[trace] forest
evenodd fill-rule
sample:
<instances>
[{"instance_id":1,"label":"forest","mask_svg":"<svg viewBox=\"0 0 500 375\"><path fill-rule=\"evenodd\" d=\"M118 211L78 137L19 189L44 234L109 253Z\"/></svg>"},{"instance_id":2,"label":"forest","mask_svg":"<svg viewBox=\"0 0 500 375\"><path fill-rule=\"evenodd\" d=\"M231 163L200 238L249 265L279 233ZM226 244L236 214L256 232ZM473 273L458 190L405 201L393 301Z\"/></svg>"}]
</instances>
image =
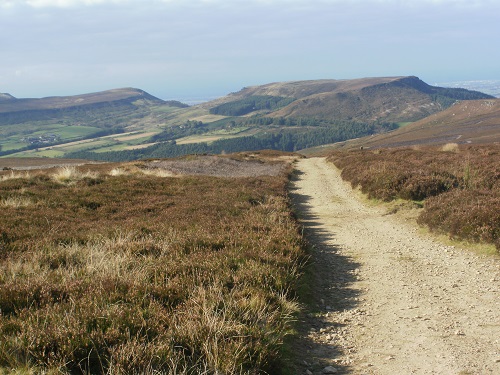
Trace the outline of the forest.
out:
<instances>
[{"instance_id":1,"label":"forest","mask_svg":"<svg viewBox=\"0 0 500 375\"><path fill-rule=\"evenodd\" d=\"M392 130L397 125L390 123L372 124L349 122L340 122L336 125L329 127L308 128L298 129L282 130L277 133L267 133L254 136L241 137L230 139L218 140L211 143L177 144L172 140L160 143L144 149L97 153L90 151L82 151L65 154L67 158L87 159L105 161L127 161L139 159L176 157L189 154L216 154L269 149L283 151L295 151L324 144L339 142L345 140L369 135L378 132Z\"/></svg>"},{"instance_id":2,"label":"forest","mask_svg":"<svg viewBox=\"0 0 500 375\"><path fill-rule=\"evenodd\" d=\"M296 99L292 98L264 95L262 96L250 96L243 99L222 104L210 109L210 113L213 114L229 116L242 116L258 110L276 110L286 106Z\"/></svg>"}]
</instances>

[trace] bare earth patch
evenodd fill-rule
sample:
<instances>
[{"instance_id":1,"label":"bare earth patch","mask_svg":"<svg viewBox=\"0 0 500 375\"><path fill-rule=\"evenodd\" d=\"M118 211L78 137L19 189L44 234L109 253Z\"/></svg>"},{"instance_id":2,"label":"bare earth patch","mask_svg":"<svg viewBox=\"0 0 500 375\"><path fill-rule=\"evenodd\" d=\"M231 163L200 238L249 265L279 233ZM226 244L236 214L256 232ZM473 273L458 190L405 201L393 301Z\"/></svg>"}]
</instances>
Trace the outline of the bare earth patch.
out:
<instances>
[{"instance_id":1,"label":"bare earth patch","mask_svg":"<svg viewBox=\"0 0 500 375\"><path fill-rule=\"evenodd\" d=\"M294 185L293 195L309 240L315 246L312 250L314 288L311 292L312 306L308 314L301 317L301 339L296 344L298 355L296 363L297 374L337 373L342 374L500 374L500 263L498 257L482 257L458 248L444 245L420 233L414 225L377 207L369 207L361 202L348 184L342 181L338 170L321 158L299 160L297 167L299 176Z\"/></svg>"},{"instance_id":2,"label":"bare earth patch","mask_svg":"<svg viewBox=\"0 0 500 375\"><path fill-rule=\"evenodd\" d=\"M268 176L278 176L286 167L285 163L265 163L258 160L236 159L226 157L202 155L204 156L192 156L184 159L151 161L145 164L146 167L154 169L163 169L168 171L174 175L205 175L219 177L245 177Z\"/></svg>"}]
</instances>

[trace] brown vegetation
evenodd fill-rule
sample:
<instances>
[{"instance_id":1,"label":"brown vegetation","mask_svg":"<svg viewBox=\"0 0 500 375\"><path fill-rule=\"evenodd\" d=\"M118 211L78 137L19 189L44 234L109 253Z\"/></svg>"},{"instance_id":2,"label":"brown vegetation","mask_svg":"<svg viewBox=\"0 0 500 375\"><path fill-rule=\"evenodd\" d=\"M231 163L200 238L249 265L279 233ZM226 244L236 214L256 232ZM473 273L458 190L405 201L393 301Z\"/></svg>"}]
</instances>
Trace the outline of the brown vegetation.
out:
<instances>
[{"instance_id":1,"label":"brown vegetation","mask_svg":"<svg viewBox=\"0 0 500 375\"><path fill-rule=\"evenodd\" d=\"M148 374L279 373L278 351L297 307L293 300L293 291L304 256L301 237L296 223L289 213L286 191L286 170L277 176L260 176L249 178L218 178L206 176L173 178L141 173L147 169L142 162L128 165L97 165L57 171L33 171L28 174L10 175L0 181L0 372L23 369L30 373L49 371L71 373Z\"/></svg>"},{"instance_id":2,"label":"brown vegetation","mask_svg":"<svg viewBox=\"0 0 500 375\"><path fill-rule=\"evenodd\" d=\"M245 177L268 176L278 176L283 173L286 168L285 164L279 161L273 162L268 159L275 158L281 159L286 158L285 153L280 153L269 151L262 151L257 154L241 153L236 158L233 154L231 157L205 155L197 156L188 156L183 158L168 160L155 161L144 163L151 170L165 170L174 175L207 175L217 177ZM267 155L265 161L258 155Z\"/></svg>"},{"instance_id":3,"label":"brown vegetation","mask_svg":"<svg viewBox=\"0 0 500 375\"><path fill-rule=\"evenodd\" d=\"M357 148L361 146L365 148L383 148L406 147L421 145L443 145L448 143L467 144L488 144L500 142L500 99L487 99L485 100L469 100L459 102L447 109L391 132L370 137L365 137L336 145L337 148Z\"/></svg>"},{"instance_id":4,"label":"brown vegetation","mask_svg":"<svg viewBox=\"0 0 500 375\"><path fill-rule=\"evenodd\" d=\"M38 99L16 99L12 97L8 100L5 100L0 103L0 113L35 110L48 110L83 106L94 105L108 105L113 102L119 104L120 101L127 100L131 101L136 100L146 99L158 104L164 102L141 90L132 88L123 88L73 96L59 97L55 96Z\"/></svg>"},{"instance_id":5,"label":"brown vegetation","mask_svg":"<svg viewBox=\"0 0 500 375\"><path fill-rule=\"evenodd\" d=\"M299 118L310 117L328 119L334 118L338 121L348 121L371 122L375 121L388 122L399 122L416 121L423 118L441 111L453 103L461 92L436 87L428 85L416 77L381 77L339 80L320 80L281 82L244 88L240 91L214 101L201 104L202 108L213 108L218 105L256 95L266 95L291 98L297 99L290 104L273 112L268 116ZM476 93L466 99L475 99L485 98L490 96Z\"/></svg>"},{"instance_id":6,"label":"brown vegetation","mask_svg":"<svg viewBox=\"0 0 500 375\"><path fill-rule=\"evenodd\" d=\"M400 198L409 200L424 201L424 209L419 218L419 222L433 230L449 234L452 238L495 244L500 251L500 147L496 145L486 146L452 148L452 152L438 150L384 149L373 151L362 150L347 152L335 152L328 158L342 170L342 177L350 182L353 187L359 186L369 197L388 201Z\"/></svg>"},{"instance_id":7,"label":"brown vegetation","mask_svg":"<svg viewBox=\"0 0 500 375\"><path fill-rule=\"evenodd\" d=\"M57 158L59 159L49 158L0 158L0 170L25 170L36 169L53 168L59 166L65 166L76 165L74 166L93 163L87 160L67 159Z\"/></svg>"}]
</instances>

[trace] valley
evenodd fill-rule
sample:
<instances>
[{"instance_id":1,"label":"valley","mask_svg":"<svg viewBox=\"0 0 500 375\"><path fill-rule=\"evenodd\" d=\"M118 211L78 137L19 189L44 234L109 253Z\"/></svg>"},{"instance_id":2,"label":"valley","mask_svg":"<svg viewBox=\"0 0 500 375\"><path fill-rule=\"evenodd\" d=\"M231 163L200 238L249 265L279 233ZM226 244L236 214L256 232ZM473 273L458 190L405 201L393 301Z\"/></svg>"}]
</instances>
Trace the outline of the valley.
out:
<instances>
[{"instance_id":1,"label":"valley","mask_svg":"<svg viewBox=\"0 0 500 375\"><path fill-rule=\"evenodd\" d=\"M176 101L163 101L141 90L128 88L70 97L56 97L37 99L17 99L5 94L0 101L0 156L31 157L65 157L106 161L122 161L153 157L172 157L193 153L235 152L267 148L285 151L295 151L326 144L387 132L437 113L453 105L457 100L494 99L489 95L458 88L445 88L430 86L416 77L381 77L346 80L328 80L281 82L245 88L224 97L190 107ZM133 132L136 136L132 138L114 135Z\"/></svg>"}]
</instances>

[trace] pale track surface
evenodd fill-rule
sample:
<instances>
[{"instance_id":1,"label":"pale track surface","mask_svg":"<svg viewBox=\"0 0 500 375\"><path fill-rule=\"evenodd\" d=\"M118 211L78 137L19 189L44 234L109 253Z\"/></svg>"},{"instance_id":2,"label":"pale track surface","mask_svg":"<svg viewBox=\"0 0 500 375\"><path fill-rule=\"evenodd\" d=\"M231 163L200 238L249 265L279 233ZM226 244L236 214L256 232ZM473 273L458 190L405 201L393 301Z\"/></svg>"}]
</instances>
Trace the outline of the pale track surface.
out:
<instances>
[{"instance_id":1,"label":"pale track surface","mask_svg":"<svg viewBox=\"0 0 500 375\"><path fill-rule=\"evenodd\" d=\"M322 158L301 159L296 166L298 176L292 188L292 194L309 240L314 246L311 257L314 265L312 298L313 312L301 318L302 339L296 345L298 353L296 364L297 373L321 374L326 366L331 366L340 374L492 374L500 374L500 262L498 257L483 257L464 250L441 244L419 232L414 224L406 222L397 215L388 215L383 208L366 205L346 182L342 181L338 170Z\"/></svg>"}]
</instances>

